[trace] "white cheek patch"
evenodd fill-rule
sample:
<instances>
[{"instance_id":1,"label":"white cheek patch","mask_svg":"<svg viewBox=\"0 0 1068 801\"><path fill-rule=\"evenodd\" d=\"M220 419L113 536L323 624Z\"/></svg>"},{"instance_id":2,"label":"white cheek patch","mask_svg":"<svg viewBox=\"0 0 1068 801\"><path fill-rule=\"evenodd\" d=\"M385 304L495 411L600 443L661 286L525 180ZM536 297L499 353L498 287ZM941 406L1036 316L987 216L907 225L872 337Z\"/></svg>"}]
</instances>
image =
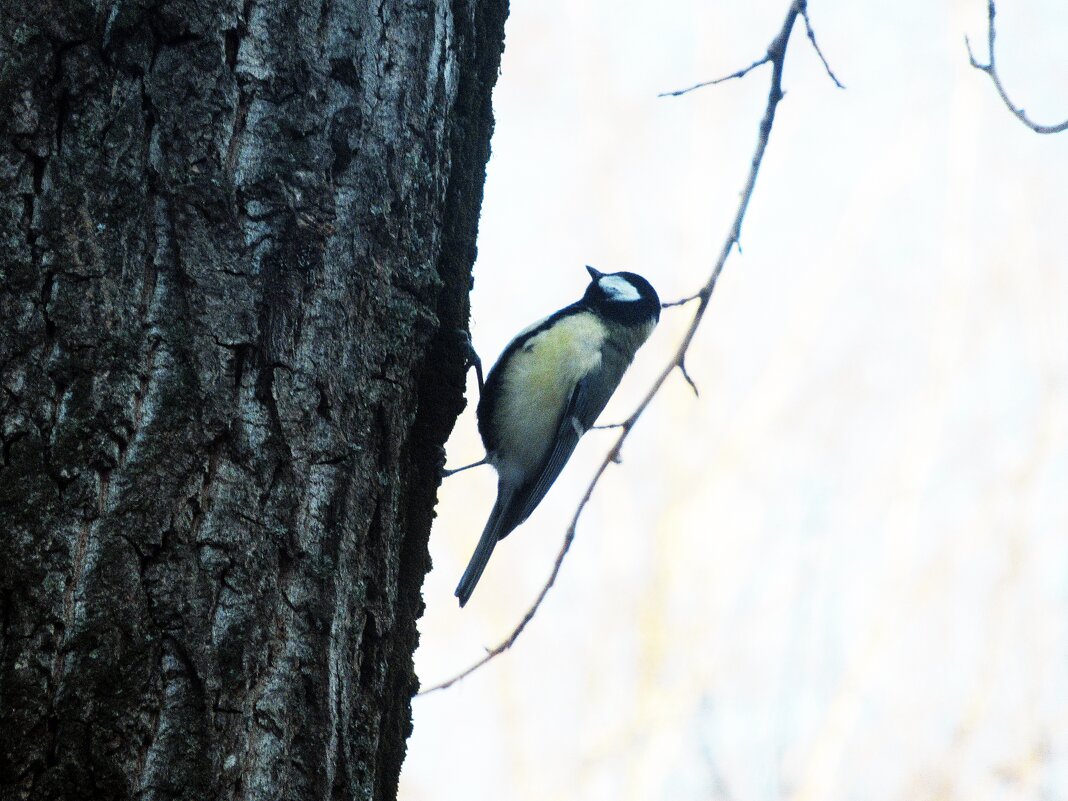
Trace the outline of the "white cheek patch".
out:
<instances>
[{"instance_id":1,"label":"white cheek patch","mask_svg":"<svg viewBox=\"0 0 1068 801\"><path fill-rule=\"evenodd\" d=\"M614 275L610 275L600 279L598 283L609 299L619 302L631 302L640 300L641 296L638 290L628 281L624 278Z\"/></svg>"}]
</instances>

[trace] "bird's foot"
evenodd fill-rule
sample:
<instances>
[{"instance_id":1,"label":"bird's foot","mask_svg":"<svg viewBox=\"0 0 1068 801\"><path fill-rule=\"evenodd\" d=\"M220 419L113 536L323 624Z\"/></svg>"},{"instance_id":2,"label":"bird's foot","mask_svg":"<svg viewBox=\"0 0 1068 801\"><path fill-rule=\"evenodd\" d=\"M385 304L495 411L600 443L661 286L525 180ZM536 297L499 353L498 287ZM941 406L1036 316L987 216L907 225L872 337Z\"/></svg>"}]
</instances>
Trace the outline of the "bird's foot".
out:
<instances>
[{"instance_id":1,"label":"bird's foot","mask_svg":"<svg viewBox=\"0 0 1068 801\"><path fill-rule=\"evenodd\" d=\"M475 368L478 382L480 398L484 387L484 380L481 360L474 347L470 333L465 329L457 329L457 336L459 337L465 357L465 369Z\"/></svg>"}]
</instances>

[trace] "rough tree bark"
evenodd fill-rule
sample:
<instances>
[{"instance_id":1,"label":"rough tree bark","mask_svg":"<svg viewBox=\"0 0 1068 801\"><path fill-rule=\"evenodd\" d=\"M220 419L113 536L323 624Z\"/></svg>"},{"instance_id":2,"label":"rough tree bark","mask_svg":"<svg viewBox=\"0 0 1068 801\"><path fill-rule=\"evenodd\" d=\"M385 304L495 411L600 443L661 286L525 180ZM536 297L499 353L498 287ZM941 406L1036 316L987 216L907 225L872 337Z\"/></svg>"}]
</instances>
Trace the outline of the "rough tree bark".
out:
<instances>
[{"instance_id":1,"label":"rough tree bark","mask_svg":"<svg viewBox=\"0 0 1068 801\"><path fill-rule=\"evenodd\" d=\"M34 4L4 0L0 22L0 706L0 797L24 799L390 798L395 796L416 684L411 662L443 442L463 404L464 355L456 331L466 325L470 274L492 120L489 102L502 48L506 0L417 0L368 4L355 0L125 0Z\"/></svg>"}]
</instances>

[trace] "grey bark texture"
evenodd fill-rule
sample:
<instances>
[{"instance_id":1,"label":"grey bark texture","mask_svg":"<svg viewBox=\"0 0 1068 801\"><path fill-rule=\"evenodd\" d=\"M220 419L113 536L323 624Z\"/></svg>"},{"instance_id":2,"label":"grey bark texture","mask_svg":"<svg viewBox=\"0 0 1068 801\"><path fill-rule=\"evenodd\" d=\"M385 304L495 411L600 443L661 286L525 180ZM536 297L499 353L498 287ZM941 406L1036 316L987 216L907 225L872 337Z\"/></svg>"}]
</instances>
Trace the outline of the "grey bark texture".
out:
<instances>
[{"instance_id":1,"label":"grey bark texture","mask_svg":"<svg viewBox=\"0 0 1068 801\"><path fill-rule=\"evenodd\" d=\"M0 36L0 798L6 799L386 799L395 797L416 685L412 662L443 443L464 403L463 329L492 119L489 96L499 67L507 0L420 0L369 4L355 0L130 0L27 3L2 0Z\"/></svg>"}]
</instances>

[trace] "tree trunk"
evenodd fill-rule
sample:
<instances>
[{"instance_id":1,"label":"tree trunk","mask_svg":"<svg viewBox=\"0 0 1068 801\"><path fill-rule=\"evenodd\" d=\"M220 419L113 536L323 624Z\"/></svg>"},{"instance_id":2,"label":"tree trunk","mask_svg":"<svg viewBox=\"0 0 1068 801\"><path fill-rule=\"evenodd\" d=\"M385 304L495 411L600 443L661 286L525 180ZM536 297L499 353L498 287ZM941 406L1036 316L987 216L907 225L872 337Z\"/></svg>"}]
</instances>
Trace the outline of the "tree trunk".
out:
<instances>
[{"instance_id":1,"label":"tree trunk","mask_svg":"<svg viewBox=\"0 0 1068 801\"><path fill-rule=\"evenodd\" d=\"M411 661L443 444L464 401L463 329L492 118L489 101L502 49L506 0L383 2L332 0L25 3L5 0L0 19L0 291L0 798L383 799L395 797L416 682Z\"/></svg>"}]
</instances>

